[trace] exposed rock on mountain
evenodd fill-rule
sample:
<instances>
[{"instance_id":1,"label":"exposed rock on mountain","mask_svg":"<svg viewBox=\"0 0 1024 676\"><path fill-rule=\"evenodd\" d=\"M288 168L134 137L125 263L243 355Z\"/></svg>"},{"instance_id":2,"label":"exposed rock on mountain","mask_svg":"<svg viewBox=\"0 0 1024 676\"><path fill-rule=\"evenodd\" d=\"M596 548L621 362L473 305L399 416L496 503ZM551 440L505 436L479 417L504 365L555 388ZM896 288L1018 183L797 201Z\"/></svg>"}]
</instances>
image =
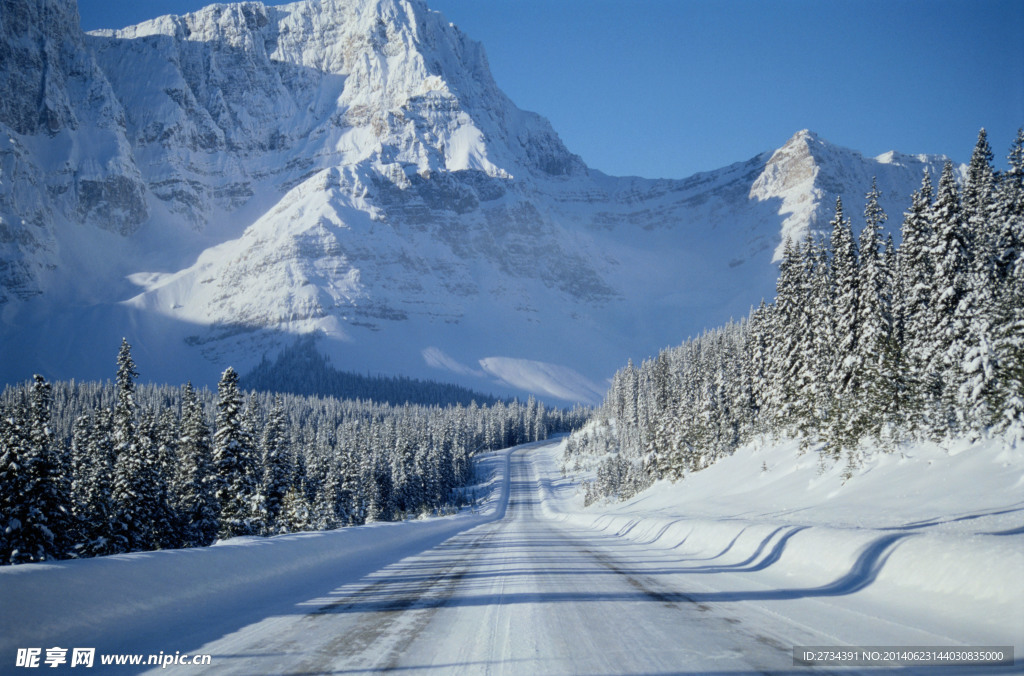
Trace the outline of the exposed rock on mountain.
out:
<instances>
[{"instance_id":1,"label":"exposed rock on mountain","mask_svg":"<svg viewBox=\"0 0 1024 676\"><path fill-rule=\"evenodd\" d=\"M492 80L483 48L418 0L312 0L274 7L255 2L212 6L190 15L162 17L130 28L81 34L71 0L0 0L0 60L18 65L0 74L0 303L5 342L23 358L6 362L2 375L9 380L45 369L58 376L103 377L121 335L131 335L142 371L156 380L210 379L229 363L242 370L301 335L313 334L338 367L455 380L478 388L593 401L624 358L645 356L702 329L745 314L750 305L772 294L781 242L827 222L838 194L856 214L875 175L887 210L896 222L925 170L937 172L943 158L891 154L868 159L802 130L777 151L684 180L615 178L590 170L565 147L544 118L516 108Z\"/></svg>"}]
</instances>

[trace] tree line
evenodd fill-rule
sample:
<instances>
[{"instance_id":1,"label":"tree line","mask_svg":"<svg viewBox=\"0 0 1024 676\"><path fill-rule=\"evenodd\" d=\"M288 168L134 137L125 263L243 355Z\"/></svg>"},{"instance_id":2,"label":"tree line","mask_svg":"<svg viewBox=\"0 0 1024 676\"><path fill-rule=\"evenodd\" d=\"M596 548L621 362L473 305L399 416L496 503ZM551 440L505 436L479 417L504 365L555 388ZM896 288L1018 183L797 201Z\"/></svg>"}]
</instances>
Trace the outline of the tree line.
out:
<instances>
[{"instance_id":1,"label":"tree line","mask_svg":"<svg viewBox=\"0 0 1024 676\"><path fill-rule=\"evenodd\" d=\"M616 373L606 399L591 424L567 443L564 468L580 468L587 458L601 458L596 479L588 488L589 501L601 496L629 497L659 478L677 479L710 465L759 433L800 438L803 448L817 446L824 462L845 461L847 477L857 469L869 447L891 450L903 441L999 433L1018 443L1024 440L1024 130L1019 131L1008 157L1007 171L993 169L993 155L983 128L962 181L947 162L935 188L927 171L904 216L899 246L883 235L884 213L874 181L866 197L863 226L857 237L838 198L827 239L810 232L803 242L786 241L773 303L761 303L746 319L705 333L636 366L632 362Z\"/></svg>"},{"instance_id":2,"label":"tree line","mask_svg":"<svg viewBox=\"0 0 1024 676\"><path fill-rule=\"evenodd\" d=\"M427 406L243 391L234 368L225 369L215 393L191 387L140 385L129 343L123 340L117 359L116 379L111 383L48 382L39 375L30 383L6 389L0 399L0 562L10 564L212 544L216 539L325 529L449 512L471 499L462 489L473 481L472 456L479 452L547 438L548 434L577 428L590 413L583 409L550 409L534 399L479 405Z\"/></svg>"},{"instance_id":3,"label":"tree line","mask_svg":"<svg viewBox=\"0 0 1024 676\"><path fill-rule=\"evenodd\" d=\"M314 337L303 337L281 351L272 363L266 356L249 372L241 376L240 385L248 390L287 392L300 395L327 396L343 399L369 399L379 403L436 405L461 404L468 407L473 401L480 405L492 405L500 401L497 397L480 393L458 385L401 376L364 375L336 370L328 358L316 350Z\"/></svg>"}]
</instances>

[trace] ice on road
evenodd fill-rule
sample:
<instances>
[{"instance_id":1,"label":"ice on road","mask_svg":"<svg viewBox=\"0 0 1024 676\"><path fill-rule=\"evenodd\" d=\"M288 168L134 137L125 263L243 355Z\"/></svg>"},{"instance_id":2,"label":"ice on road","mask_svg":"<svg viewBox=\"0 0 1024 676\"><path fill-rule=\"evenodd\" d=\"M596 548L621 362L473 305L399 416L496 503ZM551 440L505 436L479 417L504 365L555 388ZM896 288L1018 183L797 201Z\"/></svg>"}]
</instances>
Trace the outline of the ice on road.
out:
<instances>
[{"instance_id":1,"label":"ice on road","mask_svg":"<svg viewBox=\"0 0 1024 676\"><path fill-rule=\"evenodd\" d=\"M462 532L434 547L376 571L362 579L295 606L293 614L271 617L202 647L196 652L213 654L211 673L357 674L378 672L468 674L658 674L792 669L792 646L836 643L836 638L757 608L702 602L703 594L680 585L685 571L678 556L615 536L569 526L542 514L538 479L529 448L508 455L507 505L502 517Z\"/></svg>"},{"instance_id":2,"label":"ice on road","mask_svg":"<svg viewBox=\"0 0 1024 676\"><path fill-rule=\"evenodd\" d=\"M204 647L197 652L213 654L211 673L369 673L385 670L479 674L664 673L784 668L792 665L791 645L784 645L767 633L703 604L688 600L684 591L660 585L659 578L668 574L662 557L621 538L573 530L540 514L537 479L526 450L511 454L507 510L503 518L468 530L429 550L382 569L361 581L297 606L295 615L271 618ZM815 634L806 633L807 643L814 643Z\"/></svg>"},{"instance_id":3,"label":"ice on road","mask_svg":"<svg viewBox=\"0 0 1024 676\"><path fill-rule=\"evenodd\" d=\"M911 526L855 527L815 524L808 510L789 510L803 521L746 520L752 505L736 497L732 516L687 516L702 505L711 509L742 473L743 465L710 482L689 477L687 485L658 487L627 504L581 508L575 481L558 473L560 443L546 442L479 457L477 463L488 499L472 514L264 538L236 538L207 548L128 554L94 559L3 567L0 576L0 673L11 673L18 648L95 647L98 654L211 655L210 666L97 666L89 673L268 674L543 674L826 673L793 665L794 646L940 646L1020 644L1022 595L1017 572L1024 563L1015 526L1018 507L999 508L994 517L957 517L957 524L978 524L979 533L926 535L911 513ZM927 667L899 672L941 675L979 672L971 667ZM1012 673L1014 668L984 668L981 673ZM765 474L745 480L756 489ZM780 464L772 474L790 480ZM685 489L689 502L674 494Z\"/></svg>"}]
</instances>

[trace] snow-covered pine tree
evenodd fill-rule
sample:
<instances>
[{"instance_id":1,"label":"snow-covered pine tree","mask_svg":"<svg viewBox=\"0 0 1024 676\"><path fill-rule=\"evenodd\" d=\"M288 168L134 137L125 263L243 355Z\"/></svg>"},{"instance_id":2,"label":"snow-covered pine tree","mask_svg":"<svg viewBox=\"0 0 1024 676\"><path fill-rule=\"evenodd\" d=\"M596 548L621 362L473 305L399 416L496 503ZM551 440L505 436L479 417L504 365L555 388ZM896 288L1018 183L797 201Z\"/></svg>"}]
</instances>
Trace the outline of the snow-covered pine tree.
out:
<instances>
[{"instance_id":1,"label":"snow-covered pine tree","mask_svg":"<svg viewBox=\"0 0 1024 676\"><path fill-rule=\"evenodd\" d=\"M283 532L278 523L284 498L292 484L294 469L287 433L287 419L283 401L280 395L276 395L260 439L260 452L263 475L262 482L266 505L268 532Z\"/></svg>"},{"instance_id":2,"label":"snow-covered pine tree","mask_svg":"<svg viewBox=\"0 0 1024 676\"><path fill-rule=\"evenodd\" d=\"M425 513L434 502L436 494L439 490L438 467L434 465L432 454L435 448L427 439L421 439L416 445L413 452L414 460L414 483L415 489L409 496L410 500L407 508L411 515Z\"/></svg>"},{"instance_id":3,"label":"snow-covered pine tree","mask_svg":"<svg viewBox=\"0 0 1024 676\"><path fill-rule=\"evenodd\" d=\"M1024 444L1024 127L1018 131L1008 157L1009 170L1001 176L997 192L996 218L999 222L996 257L996 310L993 315L993 352L997 373L990 397L990 408L994 417L993 423L997 431L1007 431L1010 437Z\"/></svg>"},{"instance_id":4,"label":"snow-covered pine tree","mask_svg":"<svg viewBox=\"0 0 1024 676\"><path fill-rule=\"evenodd\" d=\"M882 258L882 269L889 282L890 333L883 346L879 362L881 366L880 383L880 400L884 405L880 413L884 436L879 439L885 449L893 449L896 442L909 434L909 418L912 408L911 403L912 378L909 371L903 338L901 307L899 292L898 258L891 233L887 238Z\"/></svg>"},{"instance_id":5,"label":"snow-covered pine tree","mask_svg":"<svg viewBox=\"0 0 1024 676\"><path fill-rule=\"evenodd\" d=\"M10 552L8 542L12 506L16 495L20 495L21 488L20 481L17 475L19 443L15 435L15 428L13 420L13 412L0 401L0 565L10 563Z\"/></svg>"},{"instance_id":6,"label":"snow-covered pine tree","mask_svg":"<svg viewBox=\"0 0 1024 676\"><path fill-rule=\"evenodd\" d=\"M338 515L339 525L346 526L358 523L360 519L358 503L359 487L359 464L354 449L354 444L350 441L339 448L336 454L341 482L338 491ZM349 434L345 437L352 438Z\"/></svg>"},{"instance_id":7,"label":"snow-covered pine tree","mask_svg":"<svg viewBox=\"0 0 1024 676\"><path fill-rule=\"evenodd\" d=\"M389 464L395 508L401 514L413 509L422 500L422 492L423 468L416 465L414 438L410 428L409 421L404 417L397 421L394 430L394 445L388 450ZM407 406L404 415L409 415Z\"/></svg>"},{"instance_id":8,"label":"snow-covered pine tree","mask_svg":"<svg viewBox=\"0 0 1024 676\"><path fill-rule=\"evenodd\" d=\"M682 479L686 471L686 455L689 449L689 442L680 428L681 419L680 414L682 388L675 381L670 364L670 356L668 351L662 351L651 363L651 382L653 386L653 397L652 409L658 411L652 431L651 446L655 459L655 471L658 477L675 481Z\"/></svg>"},{"instance_id":9,"label":"snow-covered pine tree","mask_svg":"<svg viewBox=\"0 0 1024 676\"><path fill-rule=\"evenodd\" d=\"M225 539L240 535L252 535L250 500L255 488L251 484L252 475L249 470L253 449L246 444L247 436L243 429L242 413L243 399L238 387L238 375L232 367L228 367L223 373L218 385L218 398L213 450L213 460L216 478L215 497L220 510L218 538Z\"/></svg>"},{"instance_id":10,"label":"snow-covered pine tree","mask_svg":"<svg viewBox=\"0 0 1024 676\"><path fill-rule=\"evenodd\" d=\"M28 416L25 398L20 397L18 401L6 407L0 425L0 564L12 564L30 562L45 554L45 547L41 552L35 541L35 534L32 527L31 500L30 492L32 488L31 475L26 463L31 461L27 425Z\"/></svg>"},{"instance_id":11,"label":"snow-covered pine tree","mask_svg":"<svg viewBox=\"0 0 1024 676\"><path fill-rule=\"evenodd\" d=\"M996 197L995 173L992 164L993 155L982 128L972 156L962 194L962 218L970 251L967 287L957 307L957 314L966 324L964 331L963 361L960 365L961 380L955 396L960 427L978 434L991 423L993 416L990 406L993 402L998 375L994 339L998 308L1000 261L1002 257Z\"/></svg>"},{"instance_id":12,"label":"snow-covered pine tree","mask_svg":"<svg viewBox=\"0 0 1024 676\"><path fill-rule=\"evenodd\" d=\"M769 431L767 413L774 404L771 398L772 388L770 364L771 342L774 305L770 306L762 299L757 309L752 312L748 325L748 339L746 344L747 358L751 372L751 409L750 413L753 427L752 432L758 434L764 434Z\"/></svg>"},{"instance_id":13,"label":"snow-covered pine tree","mask_svg":"<svg viewBox=\"0 0 1024 676\"><path fill-rule=\"evenodd\" d=\"M152 540L151 534L152 522L147 501L152 499L149 490L151 483L148 438L144 439L139 432L135 382L138 376L129 343L123 338L117 359L117 369L115 381L116 399L113 414L113 446L115 461L111 495L114 509L111 525L112 549L123 552L148 550Z\"/></svg>"},{"instance_id":14,"label":"snow-covered pine tree","mask_svg":"<svg viewBox=\"0 0 1024 676\"><path fill-rule=\"evenodd\" d=\"M264 481L265 475L259 443L261 436L260 430L264 425L264 417L259 398L255 392L251 392L242 415L241 437L243 445L249 451L242 456L246 484L250 487L247 501L249 534L264 535L268 533L268 516Z\"/></svg>"},{"instance_id":15,"label":"snow-covered pine tree","mask_svg":"<svg viewBox=\"0 0 1024 676\"><path fill-rule=\"evenodd\" d=\"M313 529L311 520L309 504L303 491L298 486L290 486L281 502L281 507L277 523L283 532L299 532Z\"/></svg>"},{"instance_id":16,"label":"snow-covered pine tree","mask_svg":"<svg viewBox=\"0 0 1024 676\"><path fill-rule=\"evenodd\" d=\"M378 453L371 453L364 457L365 461L361 469L362 481L365 486L365 523L390 520L391 516L390 510L392 505L392 489L390 472L377 457Z\"/></svg>"},{"instance_id":17,"label":"snow-covered pine tree","mask_svg":"<svg viewBox=\"0 0 1024 676\"><path fill-rule=\"evenodd\" d=\"M94 462L89 445L89 439L92 433L93 420L90 416L83 414L78 416L73 424L69 459L70 503L72 526L70 534L71 542L71 552L76 556L81 556L86 544L91 538L91 523L94 517L90 504L91 483L89 478L93 471Z\"/></svg>"},{"instance_id":18,"label":"snow-covered pine tree","mask_svg":"<svg viewBox=\"0 0 1024 676\"><path fill-rule=\"evenodd\" d=\"M70 489L50 427L52 388L41 375L35 375L28 396L7 413L5 422L0 431L0 524L3 528L0 555L4 563L29 563L64 557L70 534Z\"/></svg>"},{"instance_id":19,"label":"snow-covered pine tree","mask_svg":"<svg viewBox=\"0 0 1024 676\"><path fill-rule=\"evenodd\" d=\"M53 538L52 550L48 554L48 558L66 558L73 543L73 520L70 507L70 459L66 447L55 439L52 429L53 394L51 385L41 375L35 375L32 384L30 403L30 444L37 456L38 483L35 498Z\"/></svg>"},{"instance_id":20,"label":"snow-covered pine tree","mask_svg":"<svg viewBox=\"0 0 1024 676\"><path fill-rule=\"evenodd\" d=\"M72 495L73 507L80 534L80 541L76 551L77 555L82 557L101 556L121 551L113 538L112 524L117 512L113 496L115 459L113 428L113 410L100 406L91 417L83 417L85 439L76 436L76 443L73 447Z\"/></svg>"},{"instance_id":21,"label":"snow-covered pine tree","mask_svg":"<svg viewBox=\"0 0 1024 676\"><path fill-rule=\"evenodd\" d=\"M925 366L925 376L931 384L930 391L933 397L933 411L930 428L933 435L942 436L963 430L965 420L959 408L959 389L966 379L963 369L969 325L973 318L961 315L963 302L969 291L971 264L970 254L972 242L962 216L959 191L952 163L948 161L944 166L935 201L928 212L933 237L930 243L931 254L935 264L932 292L929 305L931 320L928 338L931 345L931 360Z\"/></svg>"},{"instance_id":22,"label":"snow-covered pine tree","mask_svg":"<svg viewBox=\"0 0 1024 676\"><path fill-rule=\"evenodd\" d=\"M210 433L201 404L191 383L187 383L183 389L182 400L182 414L178 469L175 480L173 502L176 512L185 525L185 538L188 546L206 546L213 543L219 531L219 506L215 500L216 478L210 439Z\"/></svg>"},{"instance_id":23,"label":"snow-covered pine tree","mask_svg":"<svg viewBox=\"0 0 1024 676\"><path fill-rule=\"evenodd\" d=\"M869 434L878 439L892 409L890 382L893 376L890 349L893 343L892 298L892 272L883 251L882 227L887 217L878 202L879 194L874 178L864 211L865 225L859 240L860 262L860 275L857 304L859 339L857 346L860 369L861 395L854 403L848 427L850 438L857 439Z\"/></svg>"},{"instance_id":24,"label":"snow-covered pine tree","mask_svg":"<svg viewBox=\"0 0 1024 676\"><path fill-rule=\"evenodd\" d=\"M804 246L787 238L776 287L774 334L770 349L771 379L772 387L768 396L769 412L775 430L795 430L800 422L809 418L810 405L800 386L802 375L809 372L814 367L806 362L809 353L806 342L814 336L805 332L809 329L806 313L810 294L810 283L808 253ZM812 244L808 237L807 246Z\"/></svg>"},{"instance_id":25,"label":"snow-covered pine tree","mask_svg":"<svg viewBox=\"0 0 1024 676\"><path fill-rule=\"evenodd\" d=\"M805 446L827 434L834 396L833 381L830 377L835 359L836 346L838 341L834 296L833 268L829 259L828 247L809 233L803 269L804 300L800 308L802 319L799 341L803 355L803 368L792 385L803 400L803 413L796 428Z\"/></svg>"},{"instance_id":26,"label":"snow-covered pine tree","mask_svg":"<svg viewBox=\"0 0 1024 676\"><path fill-rule=\"evenodd\" d=\"M330 530L344 525L338 514L338 506L340 490L342 481L337 463L333 462L333 445L331 454L325 454L321 467L321 477L311 506L313 526L318 530Z\"/></svg>"},{"instance_id":27,"label":"snow-covered pine tree","mask_svg":"<svg viewBox=\"0 0 1024 676\"><path fill-rule=\"evenodd\" d=\"M182 545L182 538L176 526L168 500L168 474L174 471L178 430L176 415L167 408L160 412L149 408L140 417L139 428L139 447L142 463L135 475L136 492L143 504L136 513L144 520L145 527L140 530L139 539L143 549L148 550L177 547Z\"/></svg>"},{"instance_id":28,"label":"snow-covered pine tree","mask_svg":"<svg viewBox=\"0 0 1024 676\"><path fill-rule=\"evenodd\" d=\"M929 375L929 365L935 362L935 348L931 339L934 322L932 303L935 267L931 246L934 235L932 223L928 216L933 196L932 183L927 170L923 175L921 188L913 194L910 209L906 212L902 226L902 242L897 253L898 284L897 303L897 334L901 339L909 389L906 409L909 431L921 430L926 426L927 407L934 398L937 387L936 376Z\"/></svg>"},{"instance_id":29,"label":"snow-covered pine tree","mask_svg":"<svg viewBox=\"0 0 1024 676\"><path fill-rule=\"evenodd\" d=\"M845 449L849 453L856 444L857 433L849 424L857 419L861 389L862 365L859 343L861 330L859 325L860 269L859 256L850 220L844 217L841 198L837 198L835 216L831 222L830 263L832 290L828 304L831 310L833 338L827 342L832 352L825 357L828 367L826 378L829 388L829 406L827 414L826 451L837 459ZM851 459L851 464L856 464L856 460Z\"/></svg>"},{"instance_id":30,"label":"snow-covered pine tree","mask_svg":"<svg viewBox=\"0 0 1024 676\"><path fill-rule=\"evenodd\" d=\"M994 156L988 143L986 130L982 128L979 133L963 185L960 204L964 227L968 234L972 260L976 261L978 269L989 275L995 275L997 231L994 198L996 183L995 171L992 164Z\"/></svg>"}]
</instances>

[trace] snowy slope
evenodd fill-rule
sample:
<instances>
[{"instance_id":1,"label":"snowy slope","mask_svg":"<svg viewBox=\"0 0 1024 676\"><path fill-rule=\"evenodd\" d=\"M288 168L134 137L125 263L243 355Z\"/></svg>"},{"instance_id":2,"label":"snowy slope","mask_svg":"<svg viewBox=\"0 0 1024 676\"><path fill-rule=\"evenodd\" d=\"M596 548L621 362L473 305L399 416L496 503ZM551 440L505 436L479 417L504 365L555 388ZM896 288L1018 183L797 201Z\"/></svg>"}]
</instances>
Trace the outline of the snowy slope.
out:
<instances>
[{"instance_id":1,"label":"snowy slope","mask_svg":"<svg viewBox=\"0 0 1024 676\"><path fill-rule=\"evenodd\" d=\"M301 334L315 334L338 368L455 380L482 390L539 394L550 399L597 401L605 380L626 357L639 358L746 311L773 291L781 240L827 223L837 194L856 215L874 175L894 227L925 170L937 172L943 158L889 154L872 160L802 130L776 151L684 180L609 177L586 168L541 116L516 109L491 78L483 48L418 0L314 0L273 7L256 2L212 6L187 16L168 16L123 29L81 34L72 0L8 1L22 22L3 19L0 45L38 70L64 74L45 89L0 110L0 331L17 360L4 361L0 378L21 380L40 370L50 377L108 377L112 351L123 334L135 345L144 379L210 382L228 363L243 371ZM23 39L18 26L43 23L33 12L59 15L44 35ZM34 121L54 110L52 130ZM3 83L9 93L19 90L9 73Z\"/></svg>"},{"instance_id":2,"label":"snowy slope","mask_svg":"<svg viewBox=\"0 0 1024 676\"><path fill-rule=\"evenodd\" d=\"M765 607L784 606L786 600L809 597L825 603L837 597L852 615L861 614L861 628L837 626L842 643L866 645L900 644L888 641L894 626L903 624L964 643L1015 645L1019 656L1024 636L1024 588L1018 572L1024 567L1024 450L997 439L981 442L921 443L904 447L892 454L876 453L849 481L842 480L843 463L821 463L813 449L800 455L797 442L758 441L741 447L731 456L674 484L662 481L627 502L583 507L578 481L588 473L560 477L561 448L550 448L541 458L546 514L576 526L593 528L666 551L679 551L696 573L736 571L751 600L763 600ZM921 644L942 644L934 639L921 638Z\"/></svg>"},{"instance_id":3,"label":"snowy slope","mask_svg":"<svg viewBox=\"0 0 1024 676\"><path fill-rule=\"evenodd\" d=\"M95 647L98 653L212 655L208 669L183 665L180 673L369 673L391 668L427 673L723 673L791 670L794 645L874 646L1014 646L1017 656L1024 647L1024 587L1020 584L1023 457L998 445L907 448L902 456L883 456L846 484L788 444L751 446L674 486L662 483L627 504L580 507L577 483L559 475L560 442L546 442L480 458L486 504L475 514L267 538L238 538L212 547L0 568L0 600L17 611L0 614L0 664L10 665L18 647ZM980 673L1014 673L1014 667L989 668ZM963 667L937 673L978 673ZM936 673L934 666L903 673Z\"/></svg>"},{"instance_id":4,"label":"snowy slope","mask_svg":"<svg viewBox=\"0 0 1024 676\"><path fill-rule=\"evenodd\" d=\"M478 475L486 479L477 489L486 496L477 510L450 517L395 523L381 523L326 532L300 533L268 538L238 537L204 548L132 554L22 566L0 566L0 596L5 608L18 608L19 613L0 613L0 673L6 673L17 648L39 644L93 646L100 652L157 652L167 649L169 639L183 650L193 648L182 644L250 618L259 618L270 608L294 603L296 593L324 593L343 580L353 580L477 525L502 518L507 494L507 452L477 459Z\"/></svg>"}]
</instances>

